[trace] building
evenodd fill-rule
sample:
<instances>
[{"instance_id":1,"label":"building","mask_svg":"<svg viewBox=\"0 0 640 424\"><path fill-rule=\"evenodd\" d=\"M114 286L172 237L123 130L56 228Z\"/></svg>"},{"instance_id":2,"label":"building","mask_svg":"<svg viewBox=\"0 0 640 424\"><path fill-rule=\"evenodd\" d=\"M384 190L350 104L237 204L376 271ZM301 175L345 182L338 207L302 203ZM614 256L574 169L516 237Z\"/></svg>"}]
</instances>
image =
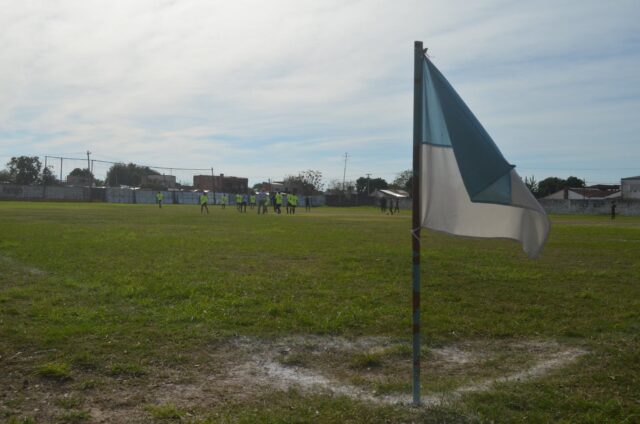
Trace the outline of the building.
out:
<instances>
[{"instance_id":1,"label":"building","mask_svg":"<svg viewBox=\"0 0 640 424\"><path fill-rule=\"evenodd\" d=\"M193 185L196 190L210 190L215 192L230 193L246 193L248 190L248 178L225 176L223 173L218 176L206 175L195 175L193 178Z\"/></svg>"},{"instance_id":2,"label":"building","mask_svg":"<svg viewBox=\"0 0 640 424\"><path fill-rule=\"evenodd\" d=\"M268 192L283 192L285 191L285 187L283 183L281 182L263 182L261 184L260 182L257 186L253 186L259 191Z\"/></svg>"},{"instance_id":3,"label":"building","mask_svg":"<svg viewBox=\"0 0 640 424\"><path fill-rule=\"evenodd\" d=\"M622 197L626 199L640 199L640 176L633 177L621 178L621 189Z\"/></svg>"},{"instance_id":4,"label":"building","mask_svg":"<svg viewBox=\"0 0 640 424\"><path fill-rule=\"evenodd\" d=\"M545 199L558 199L581 200L600 200L620 198L621 196L621 192L617 186L613 186L617 188L608 189L604 189L597 187L571 188L565 188L543 198Z\"/></svg>"},{"instance_id":5,"label":"building","mask_svg":"<svg viewBox=\"0 0 640 424\"><path fill-rule=\"evenodd\" d=\"M141 179L141 187L147 188L158 189L174 189L176 186L176 177L171 175L143 175Z\"/></svg>"}]
</instances>

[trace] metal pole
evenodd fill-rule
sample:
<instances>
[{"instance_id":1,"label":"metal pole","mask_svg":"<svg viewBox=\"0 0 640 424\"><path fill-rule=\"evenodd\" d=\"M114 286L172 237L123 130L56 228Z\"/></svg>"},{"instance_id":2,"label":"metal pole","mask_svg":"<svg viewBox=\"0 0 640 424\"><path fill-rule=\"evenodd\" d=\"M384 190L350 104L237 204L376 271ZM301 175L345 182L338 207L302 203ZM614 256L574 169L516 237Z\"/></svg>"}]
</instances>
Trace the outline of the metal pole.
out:
<instances>
[{"instance_id":1,"label":"metal pole","mask_svg":"<svg viewBox=\"0 0 640 424\"><path fill-rule=\"evenodd\" d=\"M47 161L48 157L46 156L45 155L45 159L44 166L42 180L43 189L43 193L42 198L45 199L46 197L46 181L47 175L46 170L48 170L47 165Z\"/></svg>"},{"instance_id":2,"label":"metal pole","mask_svg":"<svg viewBox=\"0 0 640 424\"><path fill-rule=\"evenodd\" d=\"M412 307L413 315L413 405L418 407L421 403L420 374L420 293L421 286L420 273L420 252L421 248L420 237L421 224L420 219L420 186L421 166L422 118L423 89L422 84L424 61L423 43L415 40L414 49L414 97L413 120L413 168L412 191L413 202L412 209L412 239L413 261Z\"/></svg>"},{"instance_id":3,"label":"metal pole","mask_svg":"<svg viewBox=\"0 0 640 424\"><path fill-rule=\"evenodd\" d=\"M60 180L62 183L62 177L63 173L62 168L63 170L63 159L64 158L60 157Z\"/></svg>"},{"instance_id":4,"label":"metal pole","mask_svg":"<svg viewBox=\"0 0 640 424\"><path fill-rule=\"evenodd\" d=\"M346 193L345 181L346 177L346 169L347 165L348 153L345 152L344 173L343 171L343 192Z\"/></svg>"},{"instance_id":5,"label":"metal pole","mask_svg":"<svg viewBox=\"0 0 640 424\"><path fill-rule=\"evenodd\" d=\"M215 193L216 193L215 188L215 182L214 184L215 179L214 175L214 171L213 167L211 167L212 185L213 198L213 202L214 206L216 204L216 200Z\"/></svg>"}]
</instances>

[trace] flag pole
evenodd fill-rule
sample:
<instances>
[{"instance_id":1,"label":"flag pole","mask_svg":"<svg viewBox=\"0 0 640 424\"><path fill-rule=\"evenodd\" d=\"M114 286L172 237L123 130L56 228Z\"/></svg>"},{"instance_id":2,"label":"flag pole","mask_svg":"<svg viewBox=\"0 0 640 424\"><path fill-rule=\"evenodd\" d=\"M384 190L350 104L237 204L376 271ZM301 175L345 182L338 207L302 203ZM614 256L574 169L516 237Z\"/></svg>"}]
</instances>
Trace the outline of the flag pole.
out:
<instances>
[{"instance_id":1,"label":"flag pole","mask_svg":"<svg viewBox=\"0 0 640 424\"><path fill-rule=\"evenodd\" d=\"M412 195L413 199L412 206L412 237L413 265L412 269L413 277L412 303L413 341L413 405L418 407L421 403L420 374L420 263L420 231L421 225L420 218L420 182L421 178L420 165L422 124L423 92L423 76L424 56L423 43L415 40L414 47L414 90L413 125L413 162Z\"/></svg>"}]
</instances>

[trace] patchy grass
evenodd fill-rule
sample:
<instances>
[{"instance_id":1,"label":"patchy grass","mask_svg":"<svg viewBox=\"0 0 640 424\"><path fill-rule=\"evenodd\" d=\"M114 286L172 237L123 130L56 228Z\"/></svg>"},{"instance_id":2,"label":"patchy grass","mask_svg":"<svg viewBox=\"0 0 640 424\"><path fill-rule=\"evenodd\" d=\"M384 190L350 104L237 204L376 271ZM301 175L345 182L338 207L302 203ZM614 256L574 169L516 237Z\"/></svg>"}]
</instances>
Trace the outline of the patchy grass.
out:
<instances>
[{"instance_id":1,"label":"patchy grass","mask_svg":"<svg viewBox=\"0 0 640 424\"><path fill-rule=\"evenodd\" d=\"M66 381L71 379L71 375L70 368L67 364L63 363L46 363L41 365L35 370L35 374L40 377L51 380L60 381Z\"/></svg>"},{"instance_id":2,"label":"patchy grass","mask_svg":"<svg viewBox=\"0 0 640 424\"><path fill-rule=\"evenodd\" d=\"M87 421L90 417L90 413L87 411L74 410L72 411L66 411L59 417L58 421L62 423L82 423Z\"/></svg>"},{"instance_id":3,"label":"patchy grass","mask_svg":"<svg viewBox=\"0 0 640 424\"><path fill-rule=\"evenodd\" d=\"M179 410L175 405L169 404L164 404L162 405L149 405L145 407L152 417L158 420L179 420L186 414Z\"/></svg>"},{"instance_id":4,"label":"patchy grass","mask_svg":"<svg viewBox=\"0 0 640 424\"><path fill-rule=\"evenodd\" d=\"M350 368L358 370L369 370L373 368L378 368L382 366L381 354L366 352L355 354L351 360L349 364Z\"/></svg>"},{"instance_id":5,"label":"patchy grass","mask_svg":"<svg viewBox=\"0 0 640 424\"><path fill-rule=\"evenodd\" d=\"M499 384L490 391L466 394L453 406L442 406L426 412L361 402L347 397L263 387L245 390L225 373L241 359L232 342L240 336L268 344L289 336L354 339L372 337L391 341L357 350L317 349L310 342L274 358L285 367L314 371L373 392L393 394L410 391L410 340L411 252L409 214L385 217L372 208L322 208L293 216L245 214L212 208L211 215L201 216L197 207L168 205L161 210L143 205L0 202L0 387L6 388L0 398L0 420L34 419L38 422L56 422L66 413L54 402L66 392L84 402L66 411L83 411L103 422L148 422L155 419L140 405L186 404L195 422L349 421L353 422L416 421L436 422L499 421L632 422L640 413L637 396L640 379L640 218L621 217L613 222L603 216L555 216L550 240L539 260L529 261L515 243L502 240L466 240L423 231L423 384L427 392L444 391L530 365L543 353L516 347L529 341L581 348L589 352L576 363L530 382ZM486 351L502 345L513 347L499 355L475 356L467 363L446 362L443 358ZM71 384L58 384L72 377Z\"/></svg>"},{"instance_id":6,"label":"patchy grass","mask_svg":"<svg viewBox=\"0 0 640 424\"><path fill-rule=\"evenodd\" d=\"M72 397L64 397L60 398L55 401L55 404L61 408L66 409L71 409L79 407L81 404L81 402L79 398L71 396Z\"/></svg>"},{"instance_id":7,"label":"patchy grass","mask_svg":"<svg viewBox=\"0 0 640 424\"><path fill-rule=\"evenodd\" d=\"M138 364L126 363L117 363L111 365L108 369L107 373L112 376L137 377L141 377L147 373L145 369Z\"/></svg>"}]
</instances>

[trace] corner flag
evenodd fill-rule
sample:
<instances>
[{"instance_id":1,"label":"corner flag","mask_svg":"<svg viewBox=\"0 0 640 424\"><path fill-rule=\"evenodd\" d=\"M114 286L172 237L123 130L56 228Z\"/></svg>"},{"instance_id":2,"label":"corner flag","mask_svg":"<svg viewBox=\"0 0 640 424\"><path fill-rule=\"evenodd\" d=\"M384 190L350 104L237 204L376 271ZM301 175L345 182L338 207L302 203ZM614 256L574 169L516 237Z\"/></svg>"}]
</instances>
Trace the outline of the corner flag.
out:
<instances>
[{"instance_id":1,"label":"corner flag","mask_svg":"<svg viewBox=\"0 0 640 424\"><path fill-rule=\"evenodd\" d=\"M422 41L416 41L414 45L413 157L412 268L413 378L413 405L421 405L420 384L421 357L420 326L421 281L420 258L421 248L420 229L424 227L454 235L483 238L505 238L519 241L529 257L537 257L547 238L550 225L545 212L524 184L514 169L505 159L487 132L444 77L425 55Z\"/></svg>"},{"instance_id":2,"label":"corner flag","mask_svg":"<svg viewBox=\"0 0 640 424\"><path fill-rule=\"evenodd\" d=\"M524 184L512 165L507 162L487 132L445 78L427 57L423 56L422 106L420 194L421 226L455 235L485 238L505 238L518 240L529 257L536 257L545 243L550 226L545 212Z\"/></svg>"}]
</instances>

